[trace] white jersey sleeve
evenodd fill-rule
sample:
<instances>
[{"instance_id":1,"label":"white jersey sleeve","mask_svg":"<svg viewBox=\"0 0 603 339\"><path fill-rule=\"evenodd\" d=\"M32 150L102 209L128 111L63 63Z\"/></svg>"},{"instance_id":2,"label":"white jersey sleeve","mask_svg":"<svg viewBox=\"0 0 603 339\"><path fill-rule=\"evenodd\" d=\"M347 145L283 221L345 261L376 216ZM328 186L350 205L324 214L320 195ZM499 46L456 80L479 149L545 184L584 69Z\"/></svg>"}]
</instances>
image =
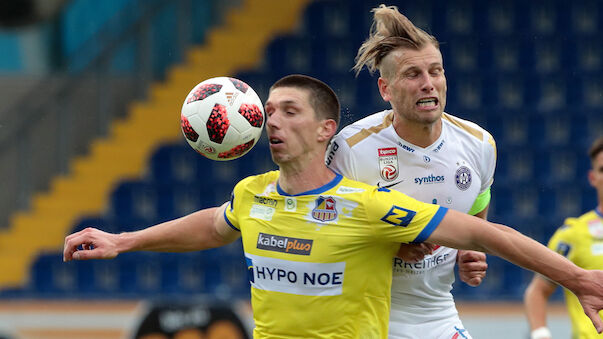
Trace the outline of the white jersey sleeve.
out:
<instances>
[{"instance_id":1,"label":"white jersey sleeve","mask_svg":"<svg viewBox=\"0 0 603 339\"><path fill-rule=\"evenodd\" d=\"M355 174L356 154L352 152L343 135L339 132L331 141L326 156L325 161L326 165L336 172L341 174L346 177L353 179L358 178Z\"/></svg>"},{"instance_id":2,"label":"white jersey sleeve","mask_svg":"<svg viewBox=\"0 0 603 339\"><path fill-rule=\"evenodd\" d=\"M377 149L371 150L367 153L360 151L352 151L352 148L359 143L366 143L366 137L375 137L378 133L391 126L393 114L390 110L386 110L368 116L358 121L343 128L332 140L326 153L325 160L326 165L336 172L341 174L349 178L367 183L372 185L376 185L378 181L373 174L366 171L365 164L377 158Z\"/></svg>"},{"instance_id":3,"label":"white jersey sleeve","mask_svg":"<svg viewBox=\"0 0 603 339\"><path fill-rule=\"evenodd\" d=\"M485 191L493 184L493 180L496 165L497 157L497 152L495 140L491 134L484 130L483 129L482 156L480 158L482 162L482 171L480 172L482 176L480 193Z\"/></svg>"}]
</instances>

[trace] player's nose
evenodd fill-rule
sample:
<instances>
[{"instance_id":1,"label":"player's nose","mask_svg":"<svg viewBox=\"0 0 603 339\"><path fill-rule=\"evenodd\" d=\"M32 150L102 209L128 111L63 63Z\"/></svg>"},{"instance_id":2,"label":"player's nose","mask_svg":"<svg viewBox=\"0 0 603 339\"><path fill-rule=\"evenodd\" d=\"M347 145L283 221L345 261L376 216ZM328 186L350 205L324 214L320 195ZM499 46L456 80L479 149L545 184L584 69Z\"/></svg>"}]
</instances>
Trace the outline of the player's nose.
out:
<instances>
[{"instance_id":1,"label":"player's nose","mask_svg":"<svg viewBox=\"0 0 603 339\"><path fill-rule=\"evenodd\" d=\"M421 77L421 90L425 92L429 92L433 91L435 87L434 88L433 82L431 78L428 74L423 73Z\"/></svg>"},{"instance_id":2,"label":"player's nose","mask_svg":"<svg viewBox=\"0 0 603 339\"><path fill-rule=\"evenodd\" d=\"M266 126L272 128L279 128L280 126L281 121L280 120L280 115L281 115L278 111L278 110L273 112L269 115L267 115L266 120Z\"/></svg>"}]
</instances>

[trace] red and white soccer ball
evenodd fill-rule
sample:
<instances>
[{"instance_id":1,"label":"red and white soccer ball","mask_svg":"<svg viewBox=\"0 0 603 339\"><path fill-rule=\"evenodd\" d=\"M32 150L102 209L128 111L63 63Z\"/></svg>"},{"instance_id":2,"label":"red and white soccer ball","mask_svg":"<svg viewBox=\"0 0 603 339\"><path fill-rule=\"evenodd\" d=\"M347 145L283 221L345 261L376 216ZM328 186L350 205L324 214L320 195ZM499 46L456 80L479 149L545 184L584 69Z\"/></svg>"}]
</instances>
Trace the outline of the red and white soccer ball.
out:
<instances>
[{"instance_id":1,"label":"red and white soccer ball","mask_svg":"<svg viewBox=\"0 0 603 339\"><path fill-rule=\"evenodd\" d=\"M181 112L181 129L190 146L202 155L213 160L223 161L236 159L247 153L257 142L261 135L265 119L262 102L254 90L243 81L228 77L216 77L201 82L192 89L184 101Z\"/></svg>"}]
</instances>

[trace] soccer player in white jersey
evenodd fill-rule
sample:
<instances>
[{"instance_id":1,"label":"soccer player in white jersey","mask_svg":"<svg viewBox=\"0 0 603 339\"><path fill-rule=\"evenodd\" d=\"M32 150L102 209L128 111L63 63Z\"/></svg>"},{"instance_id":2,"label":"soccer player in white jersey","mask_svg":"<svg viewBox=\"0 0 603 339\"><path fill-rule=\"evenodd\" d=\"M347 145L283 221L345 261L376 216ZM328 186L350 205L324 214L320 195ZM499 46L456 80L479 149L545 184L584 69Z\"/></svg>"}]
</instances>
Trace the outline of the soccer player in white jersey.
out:
<instances>
[{"instance_id":1,"label":"soccer player in white jersey","mask_svg":"<svg viewBox=\"0 0 603 339\"><path fill-rule=\"evenodd\" d=\"M423 202L437 204L486 219L496 160L496 147L491 134L473 123L443 112L446 102L446 81L441 53L435 38L414 25L394 7L381 6L374 9L374 23L370 36L359 49L354 69L358 72L365 66L372 72L379 70L378 86L383 99L391 104L392 108L366 117L344 128L333 140L327 154L326 163L331 168L347 177L367 183L397 190ZM445 247L422 245L402 245L397 257L393 259L392 301L389 338L411 338L434 339L471 338L459 318L451 291L454 280L454 269L458 250ZM471 251L459 251L459 269L461 278L471 285L478 285L486 272L485 254Z\"/></svg>"},{"instance_id":2,"label":"soccer player in white jersey","mask_svg":"<svg viewBox=\"0 0 603 339\"><path fill-rule=\"evenodd\" d=\"M250 279L254 324L254 338L387 338L391 279L391 260L402 242L428 242L448 246L480 250L501 256L519 265L545 275L574 292L599 332L603 332L603 322L596 312L603 309L603 271L590 271L579 268L560 255L509 227L494 224L441 206L423 203L397 191L369 185L343 177L327 168L324 159L328 142L336 132L339 119L339 103L333 91L323 83L310 77L295 75L278 80L272 87L265 105L268 118L266 125L272 158L279 166L279 170L246 178L236 184L231 201L219 207L209 208L135 232L113 234L89 228L65 237L64 261L108 258L130 251L193 251L221 246L241 237Z\"/></svg>"}]
</instances>

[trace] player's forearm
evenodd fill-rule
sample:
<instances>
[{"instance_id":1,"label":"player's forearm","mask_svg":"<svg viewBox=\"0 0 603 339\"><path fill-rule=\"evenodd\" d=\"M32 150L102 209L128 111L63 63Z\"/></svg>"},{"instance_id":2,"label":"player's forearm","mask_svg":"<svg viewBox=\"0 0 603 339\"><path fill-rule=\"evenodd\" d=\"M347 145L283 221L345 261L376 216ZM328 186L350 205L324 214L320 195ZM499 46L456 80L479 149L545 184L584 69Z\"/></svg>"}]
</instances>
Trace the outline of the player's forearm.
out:
<instances>
[{"instance_id":1,"label":"player's forearm","mask_svg":"<svg viewBox=\"0 0 603 339\"><path fill-rule=\"evenodd\" d=\"M526 290L524 297L524 302L526 314L529 324L531 330L538 329L536 328L546 327L546 312L548 301L548 297L534 286L534 283L531 283Z\"/></svg>"},{"instance_id":2,"label":"player's forearm","mask_svg":"<svg viewBox=\"0 0 603 339\"><path fill-rule=\"evenodd\" d=\"M480 251L496 255L524 268L540 273L561 285L573 291L579 287L575 278L584 274L584 270L578 267L562 256L550 250L541 244L506 226L495 224L451 210L449 210L440 224L427 241L450 247Z\"/></svg>"},{"instance_id":3,"label":"player's forearm","mask_svg":"<svg viewBox=\"0 0 603 339\"><path fill-rule=\"evenodd\" d=\"M213 226L214 219L217 217L218 208L209 208L188 215L183 217L165 222L139 231L123 233L119 234L119 240L117 245L119 253L137 251L176 252L196 251L220 246L225 244L224 240L215 230Z\"/></svg>"},{"instance_id":4,"label":"player's forearm","mask_svg":"<svg viewBox=\"0 0 603 339\"><path fill-rule=\"evenodd\" d=\"M564 257L553 251L532 239L506 226L489 223L490 227L486 228L483 232L478 233L480 237L479 242L485 245L484 252L494 254L520 266L541 274L560 285L574 291L580 287L575 284L579 281L578 277L582 275L584 270L580 268Z\"/></svg>"}]
</instances>

